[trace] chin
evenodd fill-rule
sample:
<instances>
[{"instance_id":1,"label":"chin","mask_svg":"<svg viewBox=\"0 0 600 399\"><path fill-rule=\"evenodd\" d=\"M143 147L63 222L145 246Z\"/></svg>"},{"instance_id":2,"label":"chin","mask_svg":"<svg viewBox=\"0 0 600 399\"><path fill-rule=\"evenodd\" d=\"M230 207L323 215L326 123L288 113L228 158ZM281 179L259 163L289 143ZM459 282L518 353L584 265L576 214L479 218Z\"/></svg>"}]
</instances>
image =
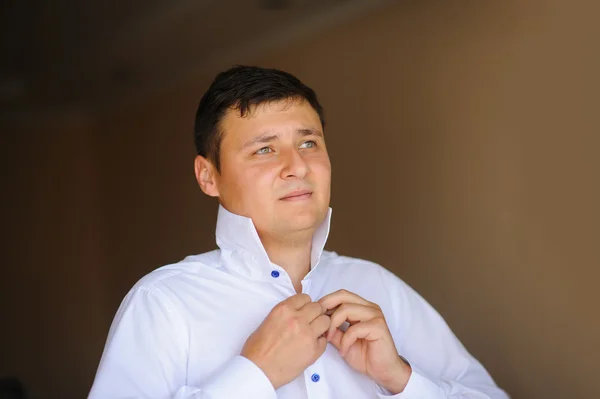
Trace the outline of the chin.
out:
<instances>
[{"instance_id":1,"label":"chin","mask_svg":"<svg viewBox=\"0 0 600 399\"><path fill-rule=\"evenodd\" d=\"M307 210L294 212L293 214L289 214L283 217L285 221L283 222L288 226L288 230L293 230L300 231L310 229L316 229L323 221L326 215L326 210L325 212L314 209Z\"/></svg>"}]
</instances>

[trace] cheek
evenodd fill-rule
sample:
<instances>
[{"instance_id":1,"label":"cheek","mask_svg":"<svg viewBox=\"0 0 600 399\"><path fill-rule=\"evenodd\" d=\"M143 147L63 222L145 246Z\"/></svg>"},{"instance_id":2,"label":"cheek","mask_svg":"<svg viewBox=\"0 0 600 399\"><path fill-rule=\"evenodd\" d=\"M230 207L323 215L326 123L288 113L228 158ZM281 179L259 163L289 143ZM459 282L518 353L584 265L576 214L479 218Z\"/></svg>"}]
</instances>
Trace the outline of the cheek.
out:
<instances>
[{"instance_id":1,"label":"cheek","mask_svg":"<svg viewBox=\"0 0 600 399\"><path fill-rule=\"evenodd\" d=\"M231 205L242 206L251 196L248 191L252 189L252 184L248 183L252 180L252 177L248 175L248 170L241 168L230 168L222 172L224 177L221 181L221 185L220 190L226 202L227 202Z\"/></svg>"},{"instance_id":2,"label":"cheek","mask_svg":"<svg viewBox=\"0 0 600 399\"><path fill-rule=\"evenodd\" d=\"M313 170L313 178L315 183L319 188L319 197L323 203L329 203L331 194L330 192L331 188L331 167L328 157L319 159L315 164Z\"/></svg>"},{"instance_id":3,"label":"cheek","mask_svg":"<svg viewBox=\"0 0 600 399\"><path fill-rule=\"evenodd\" d=\"M320 182L327 183L330 181L331 171L331 166L328 156L322 156L321 157L315 158L313 163L311 166L312 171Z\"/></svg>"},{"instance_id":4,"label":"cheek","mask_svg":"<svg viewBox=\"0 0 600 399\"><path fill-rule=\"evenodd\" d=\"M244 187L246 192L255 194L251 197L261 200L271 196L278 174L277 170L271 165L258 165L251 168L246 168L241 177L240 182Z\"/></svg>"}]
</instances>

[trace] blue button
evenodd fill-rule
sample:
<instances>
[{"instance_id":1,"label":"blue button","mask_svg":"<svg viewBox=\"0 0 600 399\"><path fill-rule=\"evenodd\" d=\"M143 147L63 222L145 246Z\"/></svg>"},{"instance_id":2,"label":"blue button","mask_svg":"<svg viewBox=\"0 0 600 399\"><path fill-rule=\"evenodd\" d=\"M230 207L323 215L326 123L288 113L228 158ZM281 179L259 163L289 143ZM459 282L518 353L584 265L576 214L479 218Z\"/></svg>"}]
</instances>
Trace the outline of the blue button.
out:
<instances>
[{"instance_id":1,"label":"blue button","mask_svg":"<svg viewBox=\"0 0 600 399\"><path fill-rule=\"evenodd\" d=\"M314 382L318 382L320 379L320 378L319 374L315 373L311 376L311 380Z\"/></svg>"},{"instance_id":2,"label":"blue button","mask_svg":"<svg viewBox=\"0 0 600 399\"><path fill-rule=\"evenodd\" d=\"M274 270L271 272L271 276L274 278L275 278L279 277L280 273L278 272L280 271Z\"/></svg>"}]
</instances>

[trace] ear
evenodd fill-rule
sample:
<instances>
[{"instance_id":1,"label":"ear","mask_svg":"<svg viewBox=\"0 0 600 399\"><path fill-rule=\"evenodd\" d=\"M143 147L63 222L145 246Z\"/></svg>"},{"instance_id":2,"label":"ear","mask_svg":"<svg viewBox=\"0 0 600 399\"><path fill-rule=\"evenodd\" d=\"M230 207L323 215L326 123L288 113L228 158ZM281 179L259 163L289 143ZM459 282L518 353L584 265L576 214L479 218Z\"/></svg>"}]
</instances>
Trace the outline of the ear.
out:
<instances>
[{"instance_id":1,"label":"ear","mask_svg":"<svg viewBox=\"0 0 600 399\"><path fill-rule=\"evenodd\" d=\"M212 197L219 197L219 191L217 185L216 177L218 173L216 169L212 163L201 155L197 155L194 163L195 175L198 183L203 192L208 195Z\"/></svg>"}]
</instances>

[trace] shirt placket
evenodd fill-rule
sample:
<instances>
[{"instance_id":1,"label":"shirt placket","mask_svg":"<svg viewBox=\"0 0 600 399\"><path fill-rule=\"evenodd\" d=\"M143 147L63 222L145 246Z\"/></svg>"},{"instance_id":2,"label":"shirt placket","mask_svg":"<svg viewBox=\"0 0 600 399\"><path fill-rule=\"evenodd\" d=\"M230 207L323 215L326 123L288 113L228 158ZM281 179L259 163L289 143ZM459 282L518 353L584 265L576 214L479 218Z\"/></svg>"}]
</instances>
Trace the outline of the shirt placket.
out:
<instances>
[{"instance_id":1,"label":"shirt placket","mask_svg":"<svg viewBox=\"0 0 600 399\"><path fill-rule=\"evenodd\" d=\"M304 372L304 376L307 393L308 398L327 398L328 394L326 376L324 372L323 363L322 359L320 357L316 362L307 368ZM314 300L311 290L312 280L310 279L306 279L302 281L302 292L309 295Z\"/></svg>"},{"instance_id":2,"label":"shirt placket","mask_svg":"<svg viewBox=\"0 0 600 399\"><path fill-rule=\"evenodd\" d=\"M304 377L307 391L307 395L309 399L314 398L328 398L327 382L328 384L327 377L325 373L322 360L318 359L315 363L307 368L304 372Z\"/></svg>"}]
</instances>

